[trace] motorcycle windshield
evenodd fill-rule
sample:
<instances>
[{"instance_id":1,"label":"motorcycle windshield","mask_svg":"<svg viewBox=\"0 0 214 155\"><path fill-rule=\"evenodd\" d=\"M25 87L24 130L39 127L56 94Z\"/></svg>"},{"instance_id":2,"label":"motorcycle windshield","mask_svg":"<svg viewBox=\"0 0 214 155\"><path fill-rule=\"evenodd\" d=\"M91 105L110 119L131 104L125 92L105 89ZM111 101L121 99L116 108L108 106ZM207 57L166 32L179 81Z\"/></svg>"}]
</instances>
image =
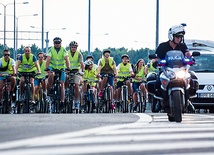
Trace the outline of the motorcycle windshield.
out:
<instances>
[{"instance_id":1,"label":"motorcycle windshield","mask_svg":"<svg viewBox=\"0 0 214 155\"><path fill-rule=\"evenodd\" d=\"M184 66L184 62L183 59L184 61L184 56L182 52L178 50L172 50L167 52L165 57L166 63L167 66L171 68L179 68L183 66Z\"/></svg>"}]
</instances>

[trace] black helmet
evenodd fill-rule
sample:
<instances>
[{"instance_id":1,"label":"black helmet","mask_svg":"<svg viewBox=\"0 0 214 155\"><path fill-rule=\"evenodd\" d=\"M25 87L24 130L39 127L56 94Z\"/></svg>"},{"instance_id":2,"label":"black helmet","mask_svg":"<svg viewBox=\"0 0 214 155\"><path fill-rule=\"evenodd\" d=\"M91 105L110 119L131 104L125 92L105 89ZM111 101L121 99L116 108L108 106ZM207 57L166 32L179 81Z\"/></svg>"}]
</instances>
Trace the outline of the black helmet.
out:
<instances>
[{"instance_id":1,"label":"black helmet","mask_svg":"<svg viewBox=\"0 0 214 155\"><path fill-rule=\"evenodd\" d=\"M69 45L70 46L74 46L78 47L78 43L75 41L71 41Z\"/></svg>"},{"instance_id":2,"label":"black helmet","mask_svg":"<svg viewBox=\"0 0 214 155\"><path fill-rule=\"evenodd\" d=\"M59 37L55 37L53 40L53 42L61 42L63 40Z\"/></svg>"},{"instance_id":3,"label":"black helmet","mask_svg":"<svg viewBox=\"0 0 214 155\"><path fill-rule=\"evenodd\" d=\"M94 60L94 57L92 55L88 55L86 58L86 60L90 58L93 60Z\"/></svg>"},{"instance_id":4,"label":"black helmet","mask_svg":"<svg viewBox=\"0 0 214 155\"><path fill-rule=\"evenodd\" d=\"M104 49L103 52L103 56L107 51L110 55L111 51L110 49Z\"/></svg>"},{"instance_id":5,"label":"black helmet","mask_svg":"<svg viewBox=\"0 0 214 155\"><path fill-rule=\"evenodd\" d=\"M127 54L123 54L121 57L122 60L125 56L126 57L129 59L129 56Z\"/></svg>"}]
</instances>

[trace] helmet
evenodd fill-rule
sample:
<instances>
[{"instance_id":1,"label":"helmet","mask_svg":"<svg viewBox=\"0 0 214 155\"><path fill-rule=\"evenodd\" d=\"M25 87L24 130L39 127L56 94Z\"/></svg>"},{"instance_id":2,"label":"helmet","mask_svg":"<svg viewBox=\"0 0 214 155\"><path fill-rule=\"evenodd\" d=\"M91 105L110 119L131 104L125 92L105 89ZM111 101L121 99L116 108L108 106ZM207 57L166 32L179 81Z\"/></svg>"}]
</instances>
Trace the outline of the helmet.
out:
<instances>
[{"instance_id":1,"label":"helmet","mask_svg":"<svg viewBox=\"0 0 214 155\"><path fill-rule=\"evenodd\" d=\"M177 25L173 26L169 29L168 33L168 37L170 41L174 41L173 40L174 35L179 35L183 37L185 34L184 26L182 25Z\"/></svg>"},{"instance_id":2,"label":"helmet","mask_svg":"<svg viewBox=\"0 0 214 155\"><path fill-rule=\"evenodd\" d=\"M88 66L90 65L93 65L93 61L91 60L87 60L83 63Z\"/></svg>"},{"instance_id":3,"label":"helmet","mask_svg":"<svg viewBox=\"0 0 214 155\"><path fill-rule=\"evenodd\" d=\"M71 41L69 45L70 46L74 46L78 47L78 43L75 41Z\"/></svg>"},{"instance_id":4,"label":"helmet","mask_svg":"<svg viewBox=\"0 0 214 155\"><path fill-rule=\"evenodd\" d=\"M90 58L92 58L93 61L94 59L95 58L91 55L88 55L86 58L86 60Z\"/></svg>"},{"instance_id":5,"label":"helmet","mask_svg":"<svg viewBox=\"0 0 214 155\"><path fill-rule=\"evenodd\" d=\"M104 49L103 52L103 56L107 51L110 55L111 51L110 49Z\"/></svg>"},{"instance_id":6,"label":"helmet","mask_svg":"<svg viewBox=\"0 0 214 155\"><path fill-rule=\"evenodd\" d=\"M129 59L129 56L127 54L123 54L121 57L122 60L125 56L126 57Z\"/></svg>"},{"instance_id":7,"label":"helmet","mask_svg":"<svg viewBox=\"0 0 214 155\"><path fill-rule=\"evenodd\" d=\"M59 37L55 37L53 40L53 42L61 42L63 40Z\"/></svg>"}]
</instances>

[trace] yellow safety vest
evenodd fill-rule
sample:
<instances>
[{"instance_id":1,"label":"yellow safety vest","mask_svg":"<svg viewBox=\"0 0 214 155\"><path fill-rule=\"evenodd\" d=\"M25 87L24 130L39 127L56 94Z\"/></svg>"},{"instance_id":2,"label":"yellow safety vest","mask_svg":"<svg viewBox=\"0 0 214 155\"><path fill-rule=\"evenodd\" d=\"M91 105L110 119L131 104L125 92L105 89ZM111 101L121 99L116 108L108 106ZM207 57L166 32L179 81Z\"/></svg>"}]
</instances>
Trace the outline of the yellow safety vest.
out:
<instances>
[{"instance_id":1,"label":"yellow safety vest","mask_svg":"<svg viewBox=\"0 0 214 155\"><path fill-rule=\"evenodd\" d=\"M19 71L22 72L32 72L37 70L37 69L33 61L33 56L35 55L31 54L30 55L29 59L27 59L25 54L22 54L22 61L19 67Z\"/></svg>"},{"instance_id":2,"label":"yellow safety vest","mask_svg":"<svg viewBox=\"0 0 214 155\"><path fill-rule=\"evenodd\" d=\"M113 63L114 61L112 57L109 57L108 61L109 59L109 65L113 70ZM101 64L102 64L101 68L103 68L104 67L106 62L105 59L106 58L101 58Z\"/></svg>"},{"instance_id":3,"label":"yellow safety vest","mask_svg":"<svg viewBox=\"0 0 214 155\"><path fill-rule=\"evenodd\" d=\"M139 78L145 78L145 72L144 74L145 68L143 65L141 69L136 75L136 77ZM139 80L133 79L132 82L140 82L142 80Z\"/></svg>"},{"instance_id":4,"label":"yellow safety vest","mask_svg":"<svg viewBox=\"0 0 214 155\"><path fill-rule=\"evenodd\" d=\"M2 73L11 74L13 73L12 67L12 63L13 59L11 58L10 57L9 64L5 61L4 58L1 58L2 64L2 68L6 67L7 65L7 63L8 65L8 69L7 70L2 72Z\"/></svg>"},{"instance_id":5,"label":"yellow safety vest","mask_svg":"<svg viewBox=\"0 0 214 155\"><path fill-rule=\"evenodd\" d=\"M70 68L73 69L80 69L80 63L78 59L79 53L76 49L76 53L75 51L74 56L71 55L71 51L69 49L68 53L70 64Z\"/></svg>"},{"instance_id":6,"label":"yellow safety vest","mask_svg":"<svg viewBox=\"0 0 214 155\"><path fill-rule=\"evenodd\" d=\"M84 72L83 79L86 80L90 80L88 81L93 80L98 80L96 76L97 75L97 71L93 69L91 70L85 70ZM97 84L93 82L91 83L93 87L94 86Z\"/></svg>"},{"instance_id":7,"label":"yellow safety vest","mask_svg":"<svg viewBox=\"0 0 214 155\"><path fill-rule=\"evenodd\" d=\"M118 64L120 65L120 68L118 72L118 76L121 76L126 77L130 76L130 72L129 69L131 66L130 62L129 64L128 62L125 66L123 63ZM122 81L125 79L122 79L118 78L118 81Z\"/></svg>"},{"instance_id":8,"label":"yellow safety vest","mask_svg":"<svg viewBox=\"0 0 214 155\"><path fill-rule=\"evenodd\" d=\"M67 51L62 47L61 47L59 52L58 53L54 47L50 47L52 48L49 50L49 54L51 51L52 55L50 62L50 67L51 67L55 69L64 69L65 67L64 53Z\"/></svg>"},{"instance_id":9,"label":"yellow safety vest","mask_svg":"<svg viewBox=\"0 0 214 155\"><path fill-rule=\"evenodd\" d=\"M46 62L44 59L43 61L41 65L40 66L39 59L37 62L40 67L41 73L40 75L36 76L36 78L41 79L45 77L46 75L46 70L45 72L46 66Z\"/></svg>"}]
</instances>

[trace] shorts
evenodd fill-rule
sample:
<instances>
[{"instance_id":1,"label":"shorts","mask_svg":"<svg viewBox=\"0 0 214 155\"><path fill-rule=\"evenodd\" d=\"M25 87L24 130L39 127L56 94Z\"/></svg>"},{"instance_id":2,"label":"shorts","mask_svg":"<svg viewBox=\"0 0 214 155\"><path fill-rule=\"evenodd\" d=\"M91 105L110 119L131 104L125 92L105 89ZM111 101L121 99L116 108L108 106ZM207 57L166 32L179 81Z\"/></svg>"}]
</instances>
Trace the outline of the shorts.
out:
<instances>
[{"instance_id":1,"label":"shorts","mask_svg":"<svg viewBox=\"0 0 214 155\"><path fill-rule=\"evenodd\" d=\"M61 71L60 80L61 81L65 82L66 80L66 72L65 71ZM54 69L51 67L50 67L49 66L50 70Z\"/></svg>"},{"instance_id":2,"label":"shorts","mask_svg":"<svg viewBox=\"0 0 214 155\"><path fill-rule=\"evenodd\" d=\"M38 78L34 79L34 86L39 86L39 84L45 79L41 78L43 79L36 79Z\"/></svg>"},{"instance_id":3,"label":"shorts","mask_svg":"<svg viewBox=\"0 0 214 155\"><path fill-rule=\"evenodd\" d=\"M75 84L79 84L78 85L82 82L82 77L78 75L74 75L73 79Z\"/></svg>"},{"instance_id":4,"label":"shorts","mask_svg":"<svg viewBox=\"0 0 214 155\"><path fill-rule=\"evenodd\" d=\"M114 84L114 78L113 74L108 74L109 76L107 82L109 82L110 86L112 86L113 88ZM99 74L102 76L107 75L104 73Z\"/></svg>"},{"instance_id":5,"label":"shorts","mask_svg":"<svg viewBox=\"0 0 214 155\"><path fill-rule=\"evenodd\" d=\"M137 89L139 89L139 87L141 84L141 82L133 82L132 84L133 92L137 93Z\"/></svg>"}]
</instances>

